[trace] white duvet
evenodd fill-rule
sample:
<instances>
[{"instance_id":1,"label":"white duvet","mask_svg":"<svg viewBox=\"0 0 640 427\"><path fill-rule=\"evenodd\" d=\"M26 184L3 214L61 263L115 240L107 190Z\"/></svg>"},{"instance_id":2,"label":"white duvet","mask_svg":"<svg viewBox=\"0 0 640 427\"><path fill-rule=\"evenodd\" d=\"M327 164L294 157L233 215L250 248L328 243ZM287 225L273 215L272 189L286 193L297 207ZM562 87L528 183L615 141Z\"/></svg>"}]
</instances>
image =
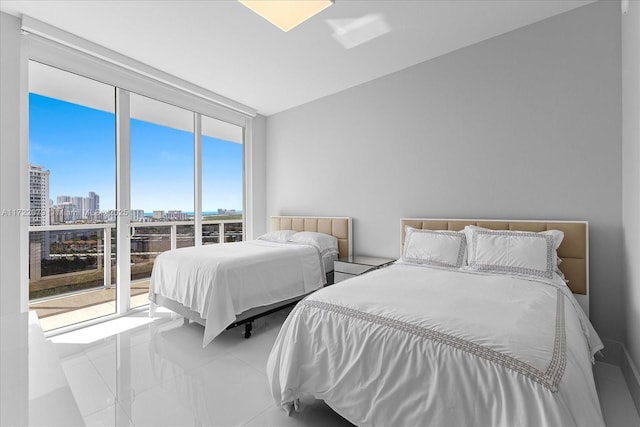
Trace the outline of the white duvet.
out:
<instances>
[{"instance_id":1,"label":"white duvet","mask_svg":"<svg viewBox=\"0 0 640 427\"><path fill-rule=\"evenodd\" d=\"M305 402L320 398L350 422L360 426L604 426L591 368L593 354L602 348L602 343L565 284L558 278L552 281L537 281L519 277L447 270L413 265L396 264L318 291L299 303L286 320L276 340L268 361L267 372L274 400L283 408L300 410Z\"/></svg>"},{"instance_id":2,"label":"white duvet","mask_svg":"<svg viewBox=\"0 0 640 427\"><path fill-rule=\"evenodd\" d=\"M255 240L251 241L183 248L162 253L156 258L150 279L149 298L151 305L150 310L152 315L160 299L169 299L197 313L206 321L203 342L204 347L236 319L236 315L252 308L263 306L306 294L323 286L326 282L323 263L318 248L308 245Z\"/></svg>"}]
</instances>

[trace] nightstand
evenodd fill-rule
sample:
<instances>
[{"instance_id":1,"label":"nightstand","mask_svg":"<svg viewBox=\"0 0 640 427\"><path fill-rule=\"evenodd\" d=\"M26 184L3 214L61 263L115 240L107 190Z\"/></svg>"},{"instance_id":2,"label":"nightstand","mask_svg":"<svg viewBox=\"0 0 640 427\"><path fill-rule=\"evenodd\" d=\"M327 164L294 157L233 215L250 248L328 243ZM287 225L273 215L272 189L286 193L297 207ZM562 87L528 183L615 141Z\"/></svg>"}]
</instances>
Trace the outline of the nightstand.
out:
<instances>
[{"instance_id":1,"label":"nightstand","mask_svg":"<svg viewBox=\"0 0 640 427\"><path fill-rule=\"evenodd\" d=\"M343 280L360 275L373 270L384 267L394 262L395 259L365 256L352 256L348 257L340 258L334 262L334 283L337 283Z\"/></svg>"}]
</instances>

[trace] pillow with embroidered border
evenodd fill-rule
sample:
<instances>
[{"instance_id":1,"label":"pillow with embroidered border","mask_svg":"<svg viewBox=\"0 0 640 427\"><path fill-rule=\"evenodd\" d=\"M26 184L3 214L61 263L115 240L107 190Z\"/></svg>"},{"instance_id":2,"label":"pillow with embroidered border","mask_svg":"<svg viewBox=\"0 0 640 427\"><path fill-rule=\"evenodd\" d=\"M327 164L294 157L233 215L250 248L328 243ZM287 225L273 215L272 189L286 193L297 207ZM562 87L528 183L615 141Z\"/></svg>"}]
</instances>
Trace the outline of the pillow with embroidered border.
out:
<instances>
[{"instance_id":1,"label":"pillow with embroidered border","mask_svg":"<svg viewBox=\"0 0 640 427\"><path fill-rule=\"evenodd\" d=\"M264 234L258 237L257 240L263 240L281 243L286 243L293 235L297 233L297 231L291 230L276 230Z\"/></svg>"},{"instance_id":2,"label":"pillow with embroidered border","mask_svg":"<svg viewBox=\"0 0 640 427\"><path fill-rule=\"evenodd\" d=\"M402 256L401 261L409 263L428 265L451 268L459 268L463 267L466 261L466 237L464 233L460 231L417 229L409 226L405 226L405 235L404 250Z\"/></svg>"},{"instance_id":3,"label":"pillow with embroidered border","mask_svg":"<svg viewBox=\"0 0 640 427\"><path fill-rule=\"evenodd\" d=\"M541 232L534 232L510 230L493 230L475 226L466 226L464 230L468 243L468 266L469 270L530 276L552 279L556 273L558 266L557 250L565 236L561 230L549 230Z\"/></svg>"},{"instance_id":4,"label":"pillow with embroidered border","mask_svg":"<svg viewBox=\"0 0 640 427\"><path fill-rule=\"evenodd\" d=\"M301 231L291 236L288 240L288 242L307 244L317 247L319 249L322 256L332 253L338 254L338 241L336 237L324 233L307 231Z\"/></svg>"}]
</instances>

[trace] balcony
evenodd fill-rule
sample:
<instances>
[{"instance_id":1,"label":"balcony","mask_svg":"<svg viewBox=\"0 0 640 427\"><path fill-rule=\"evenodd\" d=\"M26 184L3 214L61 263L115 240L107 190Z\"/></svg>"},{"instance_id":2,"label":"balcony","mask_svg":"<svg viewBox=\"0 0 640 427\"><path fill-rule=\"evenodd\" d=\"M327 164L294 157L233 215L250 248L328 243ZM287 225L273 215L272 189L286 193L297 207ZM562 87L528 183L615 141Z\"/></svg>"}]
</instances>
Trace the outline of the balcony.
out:
<instances>
[{"instance_id":1,"label":"balcony","mask_svg":"<svg viewBox=\"0 0 640 427\"><path fill-rule=\"evenodd\" d=\"M80 224L30 227L30 265L29 308L37 311L43 330L47 331L115 313L116 289L116 254L115 223L100 224ZM195 221L132 222L131 253L131 309L148 304L149 279L156 256L167 250L194 245ZM226 220L207 220L202 222L202 244L242 241L242 219Z\"/></svg>"}]
</instances>

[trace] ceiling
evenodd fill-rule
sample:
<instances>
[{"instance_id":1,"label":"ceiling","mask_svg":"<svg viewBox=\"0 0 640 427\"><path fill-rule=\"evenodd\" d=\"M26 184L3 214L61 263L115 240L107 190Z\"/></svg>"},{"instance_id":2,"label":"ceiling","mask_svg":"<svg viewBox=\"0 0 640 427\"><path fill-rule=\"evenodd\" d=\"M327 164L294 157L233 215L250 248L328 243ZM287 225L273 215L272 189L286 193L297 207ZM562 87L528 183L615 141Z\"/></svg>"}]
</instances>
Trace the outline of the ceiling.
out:
<instances>
[{"instance_id":1,"label":"ceiling","mask_svg":"<svg viewBox=\"0 0 640 427\"><path fill-rule=\"evenodd\" d=\"M267 116L349 88L455 50L590 3L596 0L433 0L381 1L336 0L335 4L287 33L283 32L235 0L193 1L150 0L110 1L16 1L0 0L0 10L18 16L25 14L96 43L253 108ZM333 36L336 29L353 29L349 34L351 44L361 36L373 36L376 29L380 35L366 42L347 48Z\"/></svg>"}]
</instances>

